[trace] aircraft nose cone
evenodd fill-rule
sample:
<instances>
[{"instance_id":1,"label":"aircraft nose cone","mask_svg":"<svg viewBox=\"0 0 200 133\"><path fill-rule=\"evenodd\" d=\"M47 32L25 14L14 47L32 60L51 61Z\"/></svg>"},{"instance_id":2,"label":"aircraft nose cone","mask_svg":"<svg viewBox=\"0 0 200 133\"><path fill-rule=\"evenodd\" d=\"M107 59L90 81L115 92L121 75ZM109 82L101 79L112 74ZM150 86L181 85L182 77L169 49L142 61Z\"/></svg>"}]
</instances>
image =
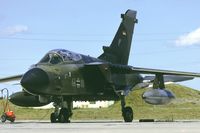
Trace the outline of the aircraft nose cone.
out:
<instances>
[{"instance_id":1,"label":"aircraft nose cone","mask_svg":"<svg viewBox=\"0 0 200 133\"><path fill-rule=\"evenodd\" d=\"M49 82L49 79L47 73L43 70L39 68L34 68L25 73L23 77L22 76L21 84L26 90L30 92L34 92L47 86L48 86Z\"/></svg>"}]
</instances>

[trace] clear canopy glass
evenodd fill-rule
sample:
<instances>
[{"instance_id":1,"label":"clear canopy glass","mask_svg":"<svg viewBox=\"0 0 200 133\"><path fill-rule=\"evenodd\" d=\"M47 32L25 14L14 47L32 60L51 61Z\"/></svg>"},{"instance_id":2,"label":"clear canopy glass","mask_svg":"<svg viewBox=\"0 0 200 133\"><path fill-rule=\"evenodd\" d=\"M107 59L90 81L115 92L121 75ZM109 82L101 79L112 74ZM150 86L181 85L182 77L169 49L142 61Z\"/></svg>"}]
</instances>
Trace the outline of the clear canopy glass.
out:
<instances>
[{"instance_id":1,"label":"clear canopy glass","mask_svg":"<svg viewBox=\"0 0 200 133\"><path fill-rule=\"evenodd\" d=\"M53 50L49 52L44 56L40 62L41 63L45 63L58 64L62 62L70 62L77 61L81 60L81 55L67 50L61 49L55 49L57 50Z\"/></svg>"}]
</instances>

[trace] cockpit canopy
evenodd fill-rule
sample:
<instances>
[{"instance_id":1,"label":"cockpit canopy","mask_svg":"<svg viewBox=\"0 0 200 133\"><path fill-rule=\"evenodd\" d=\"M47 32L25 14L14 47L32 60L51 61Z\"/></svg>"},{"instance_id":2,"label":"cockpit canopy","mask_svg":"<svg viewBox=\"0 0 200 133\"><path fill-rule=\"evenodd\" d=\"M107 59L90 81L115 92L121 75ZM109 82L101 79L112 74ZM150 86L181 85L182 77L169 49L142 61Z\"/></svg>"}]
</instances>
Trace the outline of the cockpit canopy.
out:
<instances>
[{"instance_id":1,"label":"cockpit canopy","mask_svg":"<svg viewBox=\"0 0 200 133\"><path fill-rule=\"evenodd\" d=\"M58 64L64 62L73 62L78 61L82 59L81 55L77 54L67 50L61 49L55 49L57 50L52 50L47 53L42 59L39 63L43 63Z\"/></svg>"}]
</instances>

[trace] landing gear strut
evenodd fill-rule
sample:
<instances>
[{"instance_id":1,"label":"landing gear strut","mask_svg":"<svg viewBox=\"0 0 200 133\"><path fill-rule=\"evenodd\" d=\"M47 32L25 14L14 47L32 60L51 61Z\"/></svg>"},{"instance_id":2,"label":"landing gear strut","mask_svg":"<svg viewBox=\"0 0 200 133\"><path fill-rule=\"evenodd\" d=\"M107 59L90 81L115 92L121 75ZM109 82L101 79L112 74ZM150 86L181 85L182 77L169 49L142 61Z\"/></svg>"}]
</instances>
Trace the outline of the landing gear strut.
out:
<instances>
[{"instance_id":1,"label":"landing gear strut","mask_svg":"<svg viewBox=\"0 0 200 133\"><path fill-rule=\"evenodd\" d=\"M123 117L125 122L132 122L133 118L133 112L132 108L128 106L126 108L125 104L126 106L125 100L125 96L123 95L121 95L121 105L122 115Z\"/></svg>"},{"instance_id":2,"label":"landing gear strut","mask_svg":"<svg viewBox=\"0 0 200 133\"><path fill-rule=\"evenodd\" d=\"M53 113L52 112L50 117L51 123L58 123L56 122L63 123L70 123L70 120L69 119L72 115L72 106L71 108L72 104L72 101L62 101L61 103L55 102L54 103L55 111Z\"/></svg>"}]
</instances>

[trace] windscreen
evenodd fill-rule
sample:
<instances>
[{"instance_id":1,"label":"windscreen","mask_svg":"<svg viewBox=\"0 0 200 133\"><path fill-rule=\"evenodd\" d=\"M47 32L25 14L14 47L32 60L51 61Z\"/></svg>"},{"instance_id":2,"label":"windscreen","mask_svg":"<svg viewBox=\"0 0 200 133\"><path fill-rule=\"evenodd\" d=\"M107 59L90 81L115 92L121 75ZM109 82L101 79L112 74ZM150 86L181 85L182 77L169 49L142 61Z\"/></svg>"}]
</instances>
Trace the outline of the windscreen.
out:
<instances>
[{"instance_id":1,"label":"windscreen","mask_svg":"<svg viewBox=\"0 0 200 133\"><path fill-rule=\"evenodd\" d=\"M53 50L47 53L42 59L39 63L47 63L54 64L58 64L62 62L70 62L82 60L80 59L82 58L81 55L77 54L67 50L60 49L58 50Z\"/></svg>"}]
</instances>

